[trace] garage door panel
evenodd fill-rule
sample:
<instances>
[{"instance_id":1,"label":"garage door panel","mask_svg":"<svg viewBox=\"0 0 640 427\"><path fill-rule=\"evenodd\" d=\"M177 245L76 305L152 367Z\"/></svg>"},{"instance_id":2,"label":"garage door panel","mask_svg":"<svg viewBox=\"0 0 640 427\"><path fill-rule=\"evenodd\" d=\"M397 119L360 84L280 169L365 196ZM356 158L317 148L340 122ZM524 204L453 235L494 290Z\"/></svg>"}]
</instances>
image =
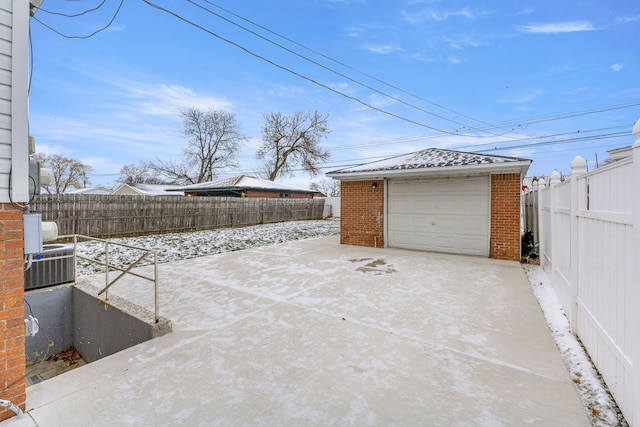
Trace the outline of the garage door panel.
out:
<instances>
[{"instance_id":1,"label":"garage door panel","mask_svg":"<svg viewBox=\"0 0 640 427\"><path fill-rule=\"evenodd\" d=\"M478 177L479 178L469 178L459 182L460 187L460 191L464 193L472 193L477 194L479 193L484 194L488 194L489 190L489 184L487 179Z\"/></svg>"},{"instance_id":2,"label":"garage door panel","mask_svg":"<svg viewBox=\"0 0 640 427\"><path fill-rule=\"evenodd\" d=\"M412 186L410 181L390 181L390 184L389 191L394 193L394 194L399 196L403 194L407 194L411 192L413 186Z\"/></svg>"},{"instance_id":3,"label":"garage door panel","mask_svg":"<svg viewBox=\"0 0 640 427\"><path fill-rule=\"evenodd\" d=\"M390 246L403 248L478 255L488 255L490 198L489 193L489 177L482 177L447 179L434 179L395 181L389 180L387 204L387 241Z\"/></svg>"},{"instance_id":4,"label":"garage door panel","mask_svg":"<svg viewBox=\"0 0 640 427\"><path fill-rule=\"evenodd\" d=\"M489 231L489 226L487 222L484 218L472 217L460 217L457 223L457 227L461 235L462 234L474 235L477 236L488 235Z\"/></svg>"},{"instance_id":5,"label":"garage door panel","mask_svg":"<svg viewBox=\"0 0 640 427\"><path fill-rule=\"evenodd\" d=\"M466 253L471 254L476 254L478 255L482 254L484 241L479 239L460 238L460 246L462 250Z\"/></svg>"},{"instance_id":6,"label":"garage door panel","mask_svg":"<svg viewBox=\"0 0 640 427\"><path fill-rule=\"evenodd\" d=\"M410 232L426 232L436 234L445 234L456 233L467 234L476 236L486 234L487 228L485 222L474 217L445 216L439 215L412 215L404 214L402 215L394 215L389 217L389 228L394 230Z\"/></svg>"},{"instance_id":7,"label":"garage door panel","mask_svg":"<svg viewBox=\"0 0 640 427\"><path fill-rule=\"evenodd\" d=\"M389 228L393 228L394 230L403 231L401 230L407 231L411 231L412 227L414 226L415 220L412 215L406 214L396 214L398 215L389 216L388 223Z\"/></svg>"}]
</instances>

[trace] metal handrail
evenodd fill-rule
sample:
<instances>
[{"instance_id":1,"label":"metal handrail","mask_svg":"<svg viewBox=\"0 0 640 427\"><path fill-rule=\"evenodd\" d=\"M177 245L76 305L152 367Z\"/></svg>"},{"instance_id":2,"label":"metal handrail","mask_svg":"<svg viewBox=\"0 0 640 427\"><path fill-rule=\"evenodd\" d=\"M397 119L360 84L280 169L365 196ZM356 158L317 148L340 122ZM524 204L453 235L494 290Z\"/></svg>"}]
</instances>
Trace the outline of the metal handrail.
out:
<instances>
[{"instance_id":1,"label":"metal handrail","mask_svg":"<svg viewBox=\"0 0 640 427\"><path fill-rule=\"evenodd\" d=\"M77 270L78 258L100 265L105 268L105 287L97 293L100 295L104 293L106 301L108 298L108 289L127 274L154 282L154 313L155 323L159 322L158 274L158 251L114 242L107 240L79 234L73 234L71 235L64 235L58 236L58 239L72 239L74 246L74 277L77 277ZM117 246L145 252L138 259L125 268L115 265L109 263L109 245ZM99 260L83 256L77 254L78 239L102 242L105 246L105 257L104 262ZM141 274L130 271L149 255L153 255L154 272L152 277L145 276ZM117 270L121 273L114 279L109 282L109 272L113 270Z\"/></svg>"}]
</instances>

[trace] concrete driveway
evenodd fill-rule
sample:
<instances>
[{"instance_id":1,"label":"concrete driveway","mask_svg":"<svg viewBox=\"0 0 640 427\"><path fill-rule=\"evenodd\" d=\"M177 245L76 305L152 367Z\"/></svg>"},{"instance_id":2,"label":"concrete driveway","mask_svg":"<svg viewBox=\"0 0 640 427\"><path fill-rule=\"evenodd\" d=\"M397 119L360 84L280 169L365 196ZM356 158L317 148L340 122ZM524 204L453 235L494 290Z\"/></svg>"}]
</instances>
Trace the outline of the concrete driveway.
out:
<instances>
[{"instance_id":1,"label":"concrete driveway","mask_svg":"<svg viewBox=\"0 0 640 427\"><path fill-rule=\"evenodd\" d=\"M27 416L2 423L11 426L59 426L116 425L120 426L305 425L539 425L586 426L590 424L519 263L463 256L339 245L337 236L222 254L161 265L161 314L173 321L174 332L27 388ZM120 284L114 292L152 308L141 284L130 282L129 287Z\"/></svg>"}]
</instances>

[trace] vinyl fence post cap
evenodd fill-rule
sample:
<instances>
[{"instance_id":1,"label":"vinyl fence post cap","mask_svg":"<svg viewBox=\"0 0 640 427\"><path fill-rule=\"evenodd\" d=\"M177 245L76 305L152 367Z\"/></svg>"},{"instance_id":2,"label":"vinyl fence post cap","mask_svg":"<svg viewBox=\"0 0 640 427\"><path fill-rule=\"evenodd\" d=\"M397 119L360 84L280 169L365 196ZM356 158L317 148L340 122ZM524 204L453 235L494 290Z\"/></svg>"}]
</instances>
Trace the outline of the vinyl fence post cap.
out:
<instances>
[{"instance_id":1,"label":"vinyl fence post cap","mask_svg":"<svg viewBox=\"0 0 640 427\"><path fill-rule=\"evenodd\" d=\"M577 174L581 174L586 172L587 165L587 161L582 157L578 155L572 160L571 165L571 173L572 175Z\"/></svg>"}]
</instances>

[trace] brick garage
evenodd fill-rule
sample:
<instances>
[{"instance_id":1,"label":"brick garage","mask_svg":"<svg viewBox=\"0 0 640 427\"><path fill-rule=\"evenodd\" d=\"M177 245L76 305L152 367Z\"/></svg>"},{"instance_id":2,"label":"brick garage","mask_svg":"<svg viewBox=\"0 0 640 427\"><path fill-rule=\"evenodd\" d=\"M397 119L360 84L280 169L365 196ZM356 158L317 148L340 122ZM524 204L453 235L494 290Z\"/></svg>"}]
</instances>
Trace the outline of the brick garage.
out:
<instances>
[{"instance_id":1,"label":"brick garage","mask_svg":"<svg viewBox=\"0 0 640 427\"><path fill-rule=\"evenodd\" d=\"M393 247L484 256L497 259L520 260L520 192L522 179L532 161L525 159L434 149L429 149L351 168L331 172L327 175L341 181L341 243L362 246Z\"/></svg>"}]
</instances>

